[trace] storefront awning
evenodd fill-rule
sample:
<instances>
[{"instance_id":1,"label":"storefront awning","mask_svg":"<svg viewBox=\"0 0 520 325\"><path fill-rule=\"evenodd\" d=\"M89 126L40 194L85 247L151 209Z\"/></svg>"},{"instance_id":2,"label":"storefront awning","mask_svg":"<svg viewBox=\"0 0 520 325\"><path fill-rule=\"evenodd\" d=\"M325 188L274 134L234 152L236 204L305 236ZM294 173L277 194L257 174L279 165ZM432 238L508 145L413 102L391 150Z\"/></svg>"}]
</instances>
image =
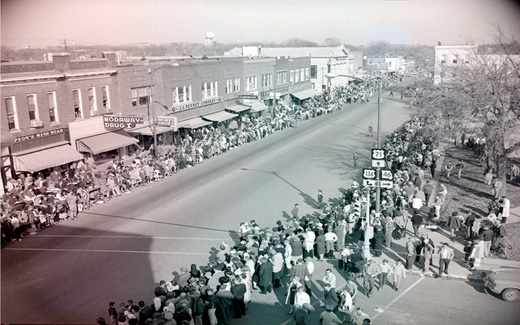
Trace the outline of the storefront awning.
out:
<instances>
[{"instance_id":1,"label":"storefront awning","mask_svg":"<svg viewBox=\"0 0 520 325\"><path fill-rule=\"evenodd\" d=\"M232 107L228 107L225 109L233 112L238 113L239 113L250 109L251 107L250 106L242 105L236 104L238 105L230 106Z\"/></svg>"},{"instance_id":2,"label":"storefront awning","mask_svg":"<svg viewBox=\"0 0 520 325\"><path fill-rule=\"evenodd\" d=\"M220 122L231 119L239 115L231 113L225 111L221 111L216 113L210 114L203 116L203 118L207 120L216 122Z\"/></svg>"},{"instance_id":3,"label":"storefront awning","mask_svg":"<svg viewBox=\"0 0 520 325\"><path fill-rule=\"evenodd\" d=\"M178 124L178 128L193 129L199 128L208 125L210 125L212 122L204 120L200 117L196 117L194 118L182 121L181 120Z\"/></svg>"},{"instance_id":4,"label":"storefront awning","mask_svg":"<svg viewBox=\"0 0 520 325\"><path fill-rule=\"evenodd\" d=\"M127 133L123 130L116 130L118 131L104 133L84 138L78 139L77 142L78 151L83 152L90 152L93 154L97 154L139 143L139 141L135 138Z\"/></svg>"},{"instance_id":5,"label":"storefront awning","mask_svg":"<svg viewBox=\"0 0 520 325\"><path fill-rule=\"evenodd\" d=\"M300 100L304 100L312 97L316 95L317 94L315 90L313 89L308 89L303 91L292 93L291 93L292 95Z\"/></svg>"},{"instance_id":6,"label":"storefront awning","mask_svg":"<svg viewBox=\"0 0 520 325\"><path fill-rule=\"evenodd\" d=\"M66 144L58 146L20 155L13 154L14 162L14 167L17 172L30 172L32 173L46 169L66 164L83 159L84 158L82 154L75 150L70 145Z\"/></svg>"},{"instance_id":7,"label":"storefront awning","mask_svg":"<svg viewBox=\"0 0 520 325\"><path fill-rule=\"evenodd\" d=\"M254 112L259 112L267 109L268 107L262 102L258 101L254 101L247 104L251 105L251 111Z\"/></svg>"},{"instance_id":8,"label":"storefront awning","mask_svg":"<svg viewBox=\"0 0 520 325\"><path fill-rule=\"evenodd\" d=\"M149 136L153 136L153 131L152 126L144 126L144 127L132 129L126 129L127 132L131 134L136 134ZM157 135L172 131L176 131L174 127L166 127L156 126L156 133Z\"/></svg>"}]
</instances>

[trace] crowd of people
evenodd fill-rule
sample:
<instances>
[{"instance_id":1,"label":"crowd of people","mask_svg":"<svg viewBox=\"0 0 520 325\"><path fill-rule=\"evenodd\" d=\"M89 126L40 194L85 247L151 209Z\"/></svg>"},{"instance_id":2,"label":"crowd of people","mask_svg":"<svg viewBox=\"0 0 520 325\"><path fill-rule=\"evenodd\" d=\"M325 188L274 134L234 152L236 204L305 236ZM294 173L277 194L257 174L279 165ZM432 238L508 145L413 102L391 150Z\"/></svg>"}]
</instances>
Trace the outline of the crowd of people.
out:
<instances>
[{"instance_id":1,"label":"crowd of people","mask_svg":"<svg viewBox=\"0 0 520 325\"><path fill-rule=\"evenodd\" d=\"M202 163L206 160L249 142L252 142L289 127L297 127L297 121L311 118L326 114L340 108L342 103L355 102L360 98L366 98L374 92L374 83L364 82L358 84L336 89L330 94L319 94L299 105L278 104L269 117L265 118L244 115L239 118L237 128L229 128L223 125L198 128L178 139L179 145L173 150L169 150L165 153L158 153L155 158L150 152L138 152L132 161L124 161L122 157L116 157L106 170L99 171L91 158L72 163L64 169L55 167L50 173L23 173L7 180L1 203L2 247L14 241L21 241L25 235L34 234L66 219L73 220L81 211L90 209L91 205L104 203L132 189L173 175L180 170ZM382 76L384 84L394 81L394 76Z\"/></svg>"}]
</instances>

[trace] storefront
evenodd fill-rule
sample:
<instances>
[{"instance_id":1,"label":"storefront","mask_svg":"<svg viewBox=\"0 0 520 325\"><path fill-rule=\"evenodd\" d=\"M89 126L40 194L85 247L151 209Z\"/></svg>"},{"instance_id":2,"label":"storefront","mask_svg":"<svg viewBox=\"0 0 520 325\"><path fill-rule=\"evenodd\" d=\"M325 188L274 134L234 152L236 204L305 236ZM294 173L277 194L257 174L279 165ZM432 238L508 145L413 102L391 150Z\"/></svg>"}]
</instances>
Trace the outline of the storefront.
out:
<instances>
[{"instance_id":1,"label":"storefront","mask_svg":"<svg viewBox=\"0 0 520 325\"><path fill-rule=\"evenodd\" d=\"M298 105L302 105L304 101L313 97L318 94L314 89L306 89L306 90L291 92L291 95L294 103Z\"/></svg>"},{"instance_id":2,"label":"storefront","mask_svg":"<svg viewBox=\"0 0 520 325\"><path fill-rule=\"evenodd\" d=\"M85 157L80 153L70 146L68 139L68 128L58 128L55 129L26 134L15 137L12 145L10 149L12 158L11 160L12 164L9 169L11 169L17 174L26 172L31 173L40 172L49 173L52 168L58 167L63 170L69 163L81 160ZM3 166L3 169L9 165ZM6 159L5 163L9 162Z\"/></svg>"},{"instance_id":3,"label":"storefront","mask_svg":"<svg viewBox=\"0 0 520 325\"><path fill-rule=\"evenodd\" d=\"M112 131L108 131L105 127L102 116L98 116L87 120L77 121L69 123L69 131L71 144L76 150L92 157L95 161L105 159L111 159L117 157L129 156L139 149L138 145L139 141L122 129Z\"/></svg>"}]
</instances>

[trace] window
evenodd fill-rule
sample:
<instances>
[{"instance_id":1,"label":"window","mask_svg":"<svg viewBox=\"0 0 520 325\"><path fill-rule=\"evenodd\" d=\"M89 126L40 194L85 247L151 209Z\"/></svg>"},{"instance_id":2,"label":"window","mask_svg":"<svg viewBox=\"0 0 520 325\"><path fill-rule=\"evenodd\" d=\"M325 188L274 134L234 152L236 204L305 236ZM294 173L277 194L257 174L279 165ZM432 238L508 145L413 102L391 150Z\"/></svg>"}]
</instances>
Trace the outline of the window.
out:
<instances>
[{"instance_id":1,"label":"window","mask_svg":"<svg viewBox=\"0 0 520 325\"><path fill-rule=\"evenodd\" d=\"M34 94L29 94L31 95L27 95L27 102L29 113L29 118L31 121L38 120L39 120L36 102L36 95Z\"/></svg>"},{"instance_id":2,"label":"window","mask_svg":"<svg viewBox=\"0 0 520 325\"><path fill-rule=\"evenodd\" d=\"M58 121L58 119L56 107L56 93L54 92L51 92L47 93L47 98L49 113L50 121L51 123L54 122Z\"/></svg>"},{"instance_id":3,"label":"window","mask_svg":"<svg viewBox=\"0 0 520 325\"><path fill-rule=\"evenodd\" d=\"M172 90L172 100L174 104L192 101L191 90L191 85L187 86L185 86L177 87Z\"/></svg>"},{"instance_id":4,"label":"window","mask_svg":"<svg viewBox=\"0 0 520 325\"><path fill-rule=\"evenodd\" d=\"M294 83L295 81L295 72L294 70L290 70L290 76L289 74L290 82L290 83Z\"/></svg>"},{"instance_id":5,"label":"window","mask_svg":"<svg viewBox=\"0 0 520 325\"><path fill-rule=\"evenodd\" d=\"M272 84L272 74L265 74L263 75L262 76L262 86L264 87L271 86Z\"/></svg>"},{"instance_id":6,"label":"window","mask_svg":"<svg viewBox=\"0 0 520 325\"><path fill-rule=\"evenodd\" d=\"M7 118L9 130L18 129L18 123L16 107L15 101L15 97L6 97L5 100L6 107L7 113Z\"/></svg>"},{"instance_id":7,"label":"window","mask_svg":"<svg viewBox=\"0 0 520 325\"><path fill-rule=\"evenodd\" d=\"M278 71L277 74L277 84L282 84L287 83L287 71Z\"/></svg>"},{"instance_id":8,"label":"window","mask_svg":"<svg viewBox=\"0 0 520 325\"><path fill-rule=\"evenodd\" d=\"M240 90L240 78L236 78L234 79L233 90L235 92L239 92Z\"/></svg>"},{"instance_id":9,"label":"window","mask_svg":"<svg viewBox=\"0 0 520 325\"><path fill-rule=\"evenodd\" d=\"M108 86L103 86L102 89L102 99L103 107L105 111L110 111L111 107L110 105L109 90Z\"/></svg>"},{"instance_id":10,"label":"window","mask_svg":"<svg viewBox=\"0 0 520 325\"><path fill-rule=\"evenodd\" d=\"M218 96L218 84L215 80L215 82L203 83L201 87L202 93L202 98L205 98Z\"/></svg>"},{"instance_id":11,"label":"window","mask_svg":"<svg viewBox=\"0 0 520 325\"><path fill-rule=\"evenodd\" d=\"M457 59L453 59L452 63L453 61L453 64L457 64Z\"/></svg>"},{"instance_id":12,"label":"window","mask_svg":"<svg viewBox=\"0 0 520 325\"><path fill-rule=\"evenodd\" d=\"M300 71L300 80L301 82L305 81L305 69L302 68Z\"/></svg>"},{"instance_id":13,"label":"window","mask_svg":"<svg viewBox=\"0 0 520 325\"><path fill-rule=\"evenodd\" d=\"M98 112L97 107L96 96L95 92L95 88L91 87L93 88L88 88L88 99L89 105L90 115L93 116L97 115Z\"/></svg>"},{"instance_id":14,"label":"window","mask_svg":"<svg viewBox=\"0 0 520 325\"><path fill-rule=\"evenodd\" d=\"M311 78L316 79L317 77L317 65L311 65Z\"/></svg>"},{"instance_id":15,"label":"window","mask_svg":"<svg viewBox=\"0 0 520 325\"><path fill-rule=\"evenodd\" d=\"M447 62L445 60L441 60L441 64L445 64Z\"/></svg>"},{"instance_id":16,"label":"window","mask_svg":"<svg viewBox=\"0 0 520 325\"><path fill-rule=\"evenodd\" d=\"M226 91L225 89L226 94L228 94L232 93L233 89L233 80L231 79L227 79L226 82Z\"/></svg>"},{"instance_id":17,"label":"window","mask_svg":"<svg viewBox=\"0 0 520 325\"><path fill-rule=\"evenodd\" d=\"M310 74L309 76L310 70L311 69L307 68L305 70L305 80L310 80Z\"/></svg>"},{"instance_id":18,"label":"window","mask_svg":"<svg viewBox=\"0 0 520 325\"><path fill-rule=\"evenodd\" d=\"M257 89L257 76L246 77L246 90L248 91Z\"/></svg>"},{"instance_id":19,"label":"window","mask_svg":"<svg viewBox=\"0 0 520 325\"><path fill-rule=\"evenodd\" d=\"M133 88L131 89L132 105L133 107L141 105L145 105L149 102L151 94L151 90L150 87L139 87L137 88Z\"/></svg>"},{"instance_id":20,"label":"window","mask_svg":"<svg viewBox=\"0 0 520 325\"><path fill-rule=\"evenodd\" d=\"M73 101L75 117L83 117L81 99L81 93L79 89L75 90L73 90Z\"/></svg>"}]
</instances>

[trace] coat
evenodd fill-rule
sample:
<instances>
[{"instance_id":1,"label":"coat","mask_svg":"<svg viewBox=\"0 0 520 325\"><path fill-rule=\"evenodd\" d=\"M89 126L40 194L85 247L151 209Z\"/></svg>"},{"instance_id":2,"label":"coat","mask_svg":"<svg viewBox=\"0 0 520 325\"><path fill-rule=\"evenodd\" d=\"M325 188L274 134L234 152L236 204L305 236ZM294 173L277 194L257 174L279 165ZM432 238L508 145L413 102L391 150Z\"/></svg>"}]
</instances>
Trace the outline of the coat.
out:
<instances>
[{"instance_id":1,"label":"coat","mask_svg":"<svg viewBox=\"0 0 520 325\"><path fill-rule=\"evenodd\" d=\"M266 287L270 285L272 282L273 265L269 262L265 262L260 265L259 270L259 275L258 273L259 279L258 286Z\"/></svg>"},{"instance_id":2,"label":"coat","mask_svg":"<svg viewBox=\"0 0 520 325\"><path fill-rule=\"evenodd\" d=\"M325 239L324 235L319 235L316 239L316 246L317 254L320 255L326 254L325 253Z\"/></svg>"}]
</instances>

